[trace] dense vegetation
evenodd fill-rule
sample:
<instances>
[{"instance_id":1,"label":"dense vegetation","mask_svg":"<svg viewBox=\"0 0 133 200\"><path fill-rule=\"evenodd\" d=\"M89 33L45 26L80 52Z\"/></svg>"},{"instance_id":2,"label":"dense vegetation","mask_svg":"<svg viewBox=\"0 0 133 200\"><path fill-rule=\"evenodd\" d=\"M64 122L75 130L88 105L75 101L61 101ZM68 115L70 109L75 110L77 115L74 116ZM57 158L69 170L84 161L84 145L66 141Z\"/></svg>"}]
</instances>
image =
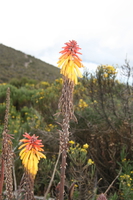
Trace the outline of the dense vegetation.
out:
<instances>
[{"instance_id":1,"label":"dense vegetation","mask_svg":"<svg viewBox=\"0 0 133 200\"><path fill-rule=\"evenodd\" d=\"M70 144L67 161L68 163L66 178L66 196L69 186L75 181L75 186L74 199L96 199L97 194L105 192L120 171L120 175L111 187L107 194L110 200L121 199L119 200L133 199L133 155L132 141L133 129L132 131L133 117L132 115L133 105L132 101L133 97L133 93L132 88L128 81L130 75L129 70L131 69L128 63L122 68L125 75L125 83L120 83L116 78L117 70L111 66L99 66L94 74L85 73L83 79L80 80L74 91L74 96L75 114L79 123L71 122L71 131ZM16 80L10 80L10 83L0 83L0 134L2 133L4 120L5 108L6 91L9 86L11 93L11 102L9 122L9 133L14 135L13 145L14 149L14 162L17 185L19 185L23 173L23 169L18 154L19 139L20 140L24 132L39 135L43 142L47 159L40 162L39 171L35 180L35 194L42 196L47 189L58 154L59 148L58 123L60 120L55 113L58 113L58 104L61 93L62 85L62 80L60 77L51 83L42 81L38 83L32 80L24 79L19 80L19 86ZM55 189L59 181L60 171L60 165L58 165L53 183L50 192L50 196L55 197Z\"/></svg>"}]
</instances>

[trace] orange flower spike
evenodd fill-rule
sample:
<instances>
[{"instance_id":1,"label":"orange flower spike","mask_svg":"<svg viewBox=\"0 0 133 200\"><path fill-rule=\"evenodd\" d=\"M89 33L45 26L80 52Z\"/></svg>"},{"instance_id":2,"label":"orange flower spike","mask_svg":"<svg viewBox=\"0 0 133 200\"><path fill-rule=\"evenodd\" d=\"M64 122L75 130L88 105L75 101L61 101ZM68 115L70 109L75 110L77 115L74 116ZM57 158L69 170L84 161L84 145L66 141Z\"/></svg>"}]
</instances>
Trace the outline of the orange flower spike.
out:
<instances>
[{"instance_id":1,"label":"orange flower spike","mask_svg":"<svg viewBox=\"0 0 133 200\"><path fill-rule=\"evenodd\" d=\"M77 54L82 54L78 51L82 48L78 48L80 47L78 46L76 41L72 40L73 41L70 41L64 44L67 46L63 47L62 46L63 50L58 52L63 54L59 59L58 63L58 67L62 67L61 71L60 73L64 75L66 77L72 81L76 84L77 84L77 77L83 78L82 77L82 75L79 69L79 68L84 67L81 62L82 61Z\"/></svg>"},{"instance_id":2,"label":"orange flower spike","mask_svg":"<svg viewBox=\"0 0 133 200\"><path fill-rule=\"evenodd\" d=\"M27 133L26 132L23 136L29 139L23 139L19 141L26 143L24 144L22 144L19 148L19 149L23 148L20 152L19 154L23 164L25 168L28 172L32 174L33 178L35 178L35 176L38 170L38 165L40 158L42 158L46 159L46 156L39 151L44 151L41 147L45 146L43 144L42 146L41 140L36 139L40 136L35 136L35 134L32 136L31 136Z\"/></svg>"}]
</instances>

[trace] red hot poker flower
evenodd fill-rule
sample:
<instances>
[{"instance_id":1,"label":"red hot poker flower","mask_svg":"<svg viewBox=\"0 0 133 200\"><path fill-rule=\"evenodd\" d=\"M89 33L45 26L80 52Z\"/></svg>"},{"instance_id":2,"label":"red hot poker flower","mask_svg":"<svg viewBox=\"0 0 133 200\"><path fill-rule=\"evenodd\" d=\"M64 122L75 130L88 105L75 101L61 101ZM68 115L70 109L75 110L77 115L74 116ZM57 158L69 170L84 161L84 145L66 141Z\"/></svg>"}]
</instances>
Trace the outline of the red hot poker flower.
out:
<instances>
[{"instance_id":1,"label":"red hot poker flower","mask_svg":"<svg viewBox=\"0 0 133 200\"><path fill-rule=\"evenodd\" d=\"M46 156L39 151L44 151L41 147L45 146L43 144L42 146L41 140L36 139L40 136L35 136L35 134L32 136L31 136L27 133L26 132L23 136L28 139L24 139L20 140L20 142L24 142L24 144L22 144L19 148L19 149L23 148L20 152L19 154L23 164L25 168L28 172L32 174L33 178L35 178L35 176L38 170L38 165L40 158L46 158Z\"/></svg>"},{"instance_id":2,"label":"red hot poker flower","mask_svg":"<svg viewBox=\"0 0 133 200\"><path fill-rule=\"evenodd\" d=\"M82 75L79 69L79 68L83 67L82 63L80 62L82 61L77 54L82 54L78 51L82 48L78 48L80 47L78 46L76 41L72 40L73 41L70 41L64 44L67 46L63 47L64 50L63 50L59 52L63 54L59 59L58 63L58 67L62 67L61 71L61 75L62 74L66 77L72 81L76 84L77 84L77 77L82 77Z\"/></svg>"}]
</instances>

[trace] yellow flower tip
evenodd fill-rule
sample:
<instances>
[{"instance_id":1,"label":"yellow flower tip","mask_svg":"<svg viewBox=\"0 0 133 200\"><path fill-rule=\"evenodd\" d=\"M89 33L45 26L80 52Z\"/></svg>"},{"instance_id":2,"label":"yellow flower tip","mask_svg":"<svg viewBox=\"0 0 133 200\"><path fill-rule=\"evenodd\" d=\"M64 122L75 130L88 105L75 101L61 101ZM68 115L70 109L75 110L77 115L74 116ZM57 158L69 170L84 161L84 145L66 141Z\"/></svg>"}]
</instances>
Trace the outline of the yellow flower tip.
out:
<instances>
[{"instance_id":1,"label":"yellow flower tip","mask_svg":"<svg viewBox=\"0 0 133 200\"><path fill-rule=\"evenodd\" d=\"M126 158L125 158L121 161L124 162L126 161Z\"/></svg>"},{"instance_id":2,"label":"yellow flower tip","mask_svg":"<svg viewBox=\"0 0 133 200\"><path fill-rule=\"evenodd\" d=\"M24 144L23 144L17 149L20 149L27 145L26 143Z\"/></svg>"},{"instance_id":3,"label":"yellow flower tip","mask_svg":"<svg viewBox=\"0 0 133 200\"><path fill-rule=\"evenodd\" d=\"M89 145L87 143L83 145L84 150L85 149L89 148Z\"/></svg>"},{"instance_id":4,"label":"yellow flower tip","mask_svg":"<svg viewBox=\"0 0 133 200\"><path fill-rule=\"evenodd\" d=\"M75 143L72 139L70 142L69 140L69 144L75 144Z\"/></svg>"},{"instance_id":5,"label":"yellow flower tip","mask_svg":"<svg viewBox=\"0 0 133 200\"><path fill-rule=\"evenodd\" d=\"M80 151L83 152L87 153L87 150L83 148L82 150L82 147Z\"/></svg>"},{"instance_id":6,"label":"yellow flower tip","mask_svg":"<svg viewBox=\"0 0 133 200\"><path fill-rule=\"evenodd\" d=\"M79 186L76 184L73 186L77 188Z\"/></svg>"},{"instance_id":7,"label":"yellow flower tip","mask_svg":"<svg viewBox=\"0 0 133 200\"><path fill-rule=\"evenodd\" d=\"M82 61L77 54L82 54L77 50L82 49L78 47L80 46L78 46L76 41L72 40L67 43L64 44L67 46L63 47L64 51L63 49L60 53L64 54L59 58L58 65L58 67L61 68L61 72L60 73L72 81L76 84L77 84L77 77L83 78L82 77L82 75L79 69L80 68L84 67L82 63L80 62Z\"/></svg>"},{"instance_id":8,"label":"yellow flower tip","mask_svg":"<svg viewBox=\"0 0 133 200\"><path fill-rule=\"evenodd\" d=\"M93 162L92 159L88 159L88 165L90 165L94 164L94 160Z\"/></svg>"}]
</instances>

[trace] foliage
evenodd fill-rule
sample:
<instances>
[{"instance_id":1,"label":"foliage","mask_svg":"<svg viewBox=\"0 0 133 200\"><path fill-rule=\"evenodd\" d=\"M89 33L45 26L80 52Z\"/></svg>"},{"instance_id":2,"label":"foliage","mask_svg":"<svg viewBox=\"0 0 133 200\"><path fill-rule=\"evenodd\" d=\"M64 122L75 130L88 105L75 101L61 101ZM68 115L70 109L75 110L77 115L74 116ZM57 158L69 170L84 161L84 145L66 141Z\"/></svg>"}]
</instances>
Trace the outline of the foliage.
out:
<instances>
[{"instance_id":1,"label":"foliage","mask_svg":"<svg viewBox=\"0 0 133 200\"><path fill-rule=\"evenodd\" d=\"M116 68L109 66L99 66L95 73L91 74L87 73L81 81L85 88L84 92L85 94L83 99L85 103L81 103L81 99L79 102L77 108L75 105L75 109L79 123L73 128L73 134L79 141L83 143L85 141L90 144L90 150L97 168L98 172L98 179L102 178L101 182L100 180L98 191L103 192L101 189L103 185L109 186L110 184L117 175L116 170L118 167L117 161L120 161L120 153L124 144L128 145L128 150L131 157L132 139L132 128L133 116L131 112L133 108L132 98L132 88L128 83L121 83L117 81L116 76ZM105 72L107 74L108 71L108 76L104 76ZM110 67L111 71L108 70ZM127 66L125 64L125 69ZM113 187L110 189L113 190Z\"/></svg>"},{"instance_id":2,"label":"foliage","mask_svg":"<svg viewBox=\"0 0 133 200\"><path fill-rule=\"evenodd\" d=\"M121 176L120 174L119 181L119 195L122 200L126 200L128 198L129 200L133 199L133 160L128 159L128 155L126 147L123 147L123 148L120 155L121 155L121 162L119 164L122 169Z\"/></svg>"},{"instance_id":3,"label":"foliage","mask_svg":"<svg viewBox=\"0 0 133 200\"><path fill-rule=\"evenodd\" d=\"M75 87L74 94L74 108L78 123L71 122L70 135L70 141L74 141L74 144L70 143L69 151L69 155L67 159L68 163L66 178L66 193L68 193L68 189L73 182L76 181L74 196L75 200L79 198L83 192L87 199L96 199L96 194L104 193L114 179L115 179L121 166L123 172L110 189L107 196L109 200L126 199L128 194L128 199L133 199L132 188L132 172L132 148L133 142L132 137L133 133L132 131L133 117L132 113L133 107L133 96L132 87L129 83L129 65L127 62L122 69L125 75L125 83L122 83L117 80L117 71L114 67L100 65L94 74L86 73L84 76ZM39 163L39 171L35 180L35 194L42 196L47 189L58 153L58 131L57 116L53 114L58 113L58 101L61 93L62 83L62 79L57 79L52 83L45 81L38 82L30 80L24 79L17 84L19 80L10 81L10 83L0 83L0 138L3 130L4 117L5 113L6 91L9 86L11 93L11 103L9 119L9 134L14 134L13 146L14 154L17 184L18 186L23 173L20 160L18 158L18 143L25 131L32 134L36 133L41 137L45 150L47 159ZM55 188L59 180L60 173L59 164L54 179L50 192L51 197L55 197ZM85 150L82 146L89 143L89 148ZM82 188L81 185L85 183L87 185ZM125 150L123 150L123 146L127 146ZM2 141L0 140L0 146Z\"/></svg>"},{"instance_id":4,"label":"foliage","mask_svg":"<svg viewBox=\"0 0 133 200\"><path fill-rule=\"evenodd\" d=\"M75 197L74 199L82 199L80 198L86 199L90 199L94 194L95 187L94 183L95 171L95 166L94 161L90 158L88 150L89 146L87 143L81 146L79 143L75 143L74 141L69 141L70 145L68 153L68 158L70 159L68 171L69 177L72 181L76 182L75 186L76 188L74 195L76 196L77 192L78 194L78 198Z\"/></svg>"}]
</instances>

